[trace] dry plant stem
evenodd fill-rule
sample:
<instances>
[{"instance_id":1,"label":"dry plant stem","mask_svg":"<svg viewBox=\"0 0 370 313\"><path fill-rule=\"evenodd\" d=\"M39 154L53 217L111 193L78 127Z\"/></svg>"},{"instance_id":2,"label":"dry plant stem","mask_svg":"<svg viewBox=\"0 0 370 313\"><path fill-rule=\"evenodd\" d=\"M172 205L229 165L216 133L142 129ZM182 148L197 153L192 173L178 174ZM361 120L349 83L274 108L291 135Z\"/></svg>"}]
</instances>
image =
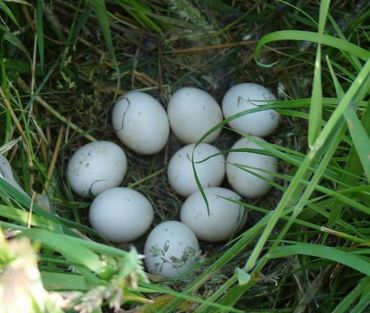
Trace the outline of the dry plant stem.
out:
<instances>
[{"instance_id":1,"label":"dry plant stem","mask_svg":"<svg viewBox=\"0 0 370 313\"><path fill-rule=\"evenodd\" d=\"M146 181L162 173L165 169L163 168L145 177L144 178L137 181L128 185L129 188L133 188L139 185L140 185Z\"/></svg>"},{"instance_id":2,"label":"dry plant stem","mask_svg":"<svg viewBox=\"0 0 370 313\"><path fill-rule=\"evenodd\" d=\"M319 274L315 277L310 285L304 293L301 298L298 305L295 309L293 313L302 313L306 312L308 305L312 302L322 286L326 281L326 277L329 271L330 267L327 268L323 270L321 270ZM315 302L316 306L317 306L316 300Z\"/></svg>"},{"instance_id":3,"label":"dry plant stem","mask_svg":"<svg viewBox=\"0 0 370 313\"><path fill-rule=\"evenodd\" d=\"M28 6L26 5L22 5L22 11L24 15L25 19L30 27L31 27L32 31L35 31L35 24L34 26L33 20L28 9Z\"/></svg>"},{"instance_id":4,"label":"dry plant stem","mask_svg":"<svg viewBox=\"0 0 370 313\"><path fill-rule=\"evenodd\" d=\"M36 194L37 193L33 191L32 194L31 205L30 205L28 217L27 222L27 227L30 228L31 228L32 221L33 207L35 200Z\"/></svg>"},{"instance_id":5,"label":"dry plant stem","mask_svg":"<svg viewBox=\"0 0 370 313\"><path fill-rule=\"evenodd\" d=\"M38 103L58 119L77 132L90 141L95 141L98 139L96 139L92 136L88 134L72 122L71 122L54 109L44 100L39 96L38 95L35 99L37 103ZM17 82L21 89L25 91L26 92L30 92L30 90L26 83L20 78L19 77Z\"/></svg>"},{"instance_id":6,"label":"dry plant stem","mask_svg":"<svg viewBox=\"0 0 370 313\"><path fill-rule=\"evenodd\" d=\"M64 129L63 125L60 129L56 144L55 149L53 153L52 157L48 171L47 176L47 178L45 182L43 190L43 194L46 194L48 189L51 178L54 171L57 159L60 149L64 133Z\"/></svg>"},{"instance_id":7,"label":"dry plant stem","mask_svg":"<svg viewBox=\"0 0 370 313\"><path fill-rule=\"evenodd\" d=\"M80 37L77 37L77 40L81 42L83 44L89 48L91 48L95 51L99 53L99 55L103 57L106 53L102 50L98 48L94 45L92 44L88 41ZM67 34L71 31L63 26L63 31ZM108 64L111 68L112 66L112 64L108 62L103 63L106 64Z\"/></svg>"},{"instance_id":8,"label":"dry plant stem","mask_svg":"<svg viewBox=\"0 0 370 313\"><path fill-rule=\"evenodd\" d=\"M23 140L23 142L26 148L26 152L28 160L28 166L30 170L31 173L30 178L30 185L29 187L31 192L33 192L34 173L33 175L33 173L34 169L32 151L28 141L27 135L25 133L21 125L18 120L16 115L10 103L6 97L4 93L2 88L0 86L0 95L13 120L13 121L21 136Z\"/></svg>"},{"instance_id":9,"label":"dry plant stem","mask_svg":"<svg viewBox=\"0 0 370 313\"><path fill-rule=\"evenodd\" d=\"M222 44L203 46L196 47L181 49L177 49L173 51L166 51L162 53L164 54L171 54L190 53L205 52L205 51L222 49L231 48L239 46L251 46L255 45L256 41L242 41L240 42L228 43Z\"/></svg>"},{"instance_id":10,"label":"dry plant stem","mask_svg":"<svg viewBox=\"0 0 370 313\"><path fill-rule=\"evenodd\" d=\"M36 31L34 38L34 43L32 60L31 75L31 92L33 95L35 88L36 74L36 70L37 52L37 33ZM32 107L31 105L30 111L32 111Z\"/></svg>"},{"instance_id":11,"label":"dry plant stem","mask_svg":"<svg viewBox=\"0 0 370 313\"><path fill-rule=\"evenodd\" d=\"M133 70L132 73L134 78L138 78L142 83L149 87L155 86L156 88L160 88L160 87L159 83L158 83L154 80L144 73Z\"/></svg>"}]
</instances>

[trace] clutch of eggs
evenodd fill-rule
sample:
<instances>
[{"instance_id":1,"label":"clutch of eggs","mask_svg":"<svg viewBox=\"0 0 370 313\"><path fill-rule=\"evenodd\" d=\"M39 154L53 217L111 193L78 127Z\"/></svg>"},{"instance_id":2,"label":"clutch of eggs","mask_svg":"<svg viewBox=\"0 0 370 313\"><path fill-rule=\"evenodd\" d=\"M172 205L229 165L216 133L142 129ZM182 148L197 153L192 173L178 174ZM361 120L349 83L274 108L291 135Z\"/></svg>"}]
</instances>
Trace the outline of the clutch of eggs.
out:
<instances>
[{"instance_id":1,"label":"clutch of eggs","mask_svg":"<svg viewBox=\"0 0 370 313\"><path fill-rule=\"evenodd\" d=\"M122 96L115 104L112 113L112 124L118 138L128 148L140 154L149 155L157 153L164 148L168 141L170 129L179 140L186 145L173 154L168 164L167 175L170 186L180 196L187 197L181 208L180 217L181 221L169 221L160 223L149 233L144 247L145 263L148 271L169 278L175 278L188 272L199 257L200 252L198 239L210 242L222 242L230 239L245 225L248 211L241 204L241 196L252 198L261 197L270 190L273 179L273 173L277 171L277 159L271 156L249 151L247 149L262 150L263 139L257 137L253 140L242 138L233 145L226 159L219 149L209 144L215 141L221 133L221 128L212 129L223 121L223 115L231 120L227 123L238 132L263 137L272 133L278 125L280 117L276 111L270 108L264 108L276 99L268 89L254 83L243 83L234 86L227 91L222 101L222 109L213 97L201 89L190 87L179 88L171 97L166 110L155 98L141 91L131 91ZM95 197L90 207L89 218L91 226L110 241L117 243L134 241L146 233L153 221L154 213L153 207L146 197L133 189L120 187L127 170L127 161L125 153L117 144L106 141L96 141L83 146L74 153L67 166L67 178L72 190L81 197ZM221 187L225 174L234 191ZM213 129L202 141L197 143L208 132ZM199 183L203 189L203 195L199 190ZM236 119L234 114L241 114Z\"/></svg>"}]
</instances>

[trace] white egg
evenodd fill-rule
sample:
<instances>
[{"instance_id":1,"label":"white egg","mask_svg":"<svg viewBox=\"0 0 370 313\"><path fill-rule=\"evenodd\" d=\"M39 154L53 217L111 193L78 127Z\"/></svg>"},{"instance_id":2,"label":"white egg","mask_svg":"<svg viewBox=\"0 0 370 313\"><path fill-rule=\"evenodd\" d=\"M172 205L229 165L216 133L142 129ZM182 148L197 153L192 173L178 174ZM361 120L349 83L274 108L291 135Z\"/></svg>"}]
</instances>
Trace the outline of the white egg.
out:
<instances>
[{"instance_id":1,"label":"white egg","mask_svg":"<svg viewBox=\"0 0 370 313\"><path fill-rule=\"evenodd\" d=\"M16 189L22 193L26 194L26 193L20 185L18 184L13 175L13 172L10 164L8 160L0 153L0 177L7 181L10 184Z\"/></svg>"},{"instance_id":2,"label":"white egg","mask_svg":"<svg viewBox=\"0 0 370 313\"><path fill-rule=\"evenodd\" d=\"M123 150L116 143L105 141L95 141L87 144L78 149L73 155L68 163L66 175L72 189L75 193L83 197L88 197L95 196L107 189L118 186L122 182L127 170L127 159Z\"/></svg>"},{"instance_id":3,"label":"white egg","mask_svg":"<svg viewBox=\"0 0 370 313\"><path fill-rule=\"evenodd\" d=\"M190 195L183 204L180 213L180 217L181 221L190 227L199 239L209 242L218 242L227 240L232 238L234 234L238 232L245 223L247 215L247 210L239 203L234 202L236 201L240 201L241 197L233 191L225 188L215 187L205 188L204 191L208 204L209 212L207 209L207 205L200 191L197 191Z\"/></svg>"},{"instance_id":4,"label":"white egg","mask_svg":"<svg viewBox=\"0 0 370 313\"><path fill-rule=\"evenodd\" d=\"M270 182L273 181L273 173L277 172L277 162L276 158L272 156L249 152L235 152L237 151L228 153L226 161L226 173L228 181L234 190L241 195L250 198L257 198L262 196L270 190L271 186ZM233 145L231 149L241 149L245 148L263 150L262 147L246 138L242 138ZM265 142L262 138L254 137L257 139Z\"/></svg>"},{"instance_id":5,"label":"white egg","mask_svg":"<svg viewBox=\"0 0 370 313\"><path fill-rule=\"evenodd\" d=\"M26 195L28 195L27 194L19 184L18 184L13 175L13 172L10 164L8 160L1 154L0 155L0 178L4 179L16 189L20 192ZM47 211L50 211L51 207L50 201L48 197L45 195L37 193L35 193L35 195L34 200L36 204Z\"/></svg>"},{"instance_id":6,"label":"white egg","mask_svg":"<svg viewBox=\"0 0 370 313\"><path fill-rule=\"evenodd\" d=\"M93 228L103 235L109 240L113 242L130 242L142 236L149 228L153 220L154 213L151 203L139 192L129 188L117 187L105 191L99 194L93 201L90 207L89 214L89 221Z\"/></svg>"},{"instance_id":7,"label":"white egg","mask_svg":"<svg viewBox=\"0 0 370 313\"><path fill-rule=\"evenodd\" d=\"M131 91L120 98L114 107L112 114L112 121L113 127L119 139L129 148L138 153L147 155L157 153L166 145L169 135L169 124L166 112L160 103L151 96L145 93L137 91Z\"/></svg>"},{"instance_id":8,"label":"white egg","mask_svg":"<svg viewBox=\"0 0 370 313\"><path fill-rule=\"evenodd\" d=\"M190 228L186 225L177 221L167 221L156 226L151 232L147 238L144 249L145 259L145 264L149 272L161 275L167 278L174 278L188 271L197 259L200 253L198 240Z\"/></svg>"},{"instance_id":9,"label":"white egg","mask_svg":"<svg viewBox=\"0 0 370 313\"><path fill-rule=\"evenodd\" d=\"M276 99L274 95L266 88L257 84L251 83L243 83L234 86L228 90L224 96L222 103L222 108L225 118L228 118L236 114L265 105ZM264 137L272 133L278 125L280 116L275 110L269 109L252 113L248 113L229 122L230 127L238 131L248 134Z\"/></svg>"},{"instance_id":10,"label":"white egg","mask_svg":"<svg viewBox=\"0 0 370 313\"><path fill-rule=\"evenodd\" d=\"M198 189L192 165L192 154L194 149L194 162L199 162L194 164L199 181L202 187L206 187L219 186L223 181L225 174L225 158L217 148L209 144L202 143L195 147L195 144L191 144L184 147L177 151L171 158L168 164L167 172L169 183L176 193L184 197L188 196Z\"/></svg>"},{"instance_id":11,"label":"white egg","mask_svg":"<svg viewBox=\"0 0 370 313\"><path fill-rule=\"evenodd\" d=\"M185 144L195 143L208 131L223 120L222 112L220 107L213 97L206 92L200 89L191 87L185 87L176 91L172 96L168 105L167 111L171 129L177 138ZM209 143L215 141L221 132L221 128L219 128L204 139L203 142Z\"/></svg>"}]
</instances>

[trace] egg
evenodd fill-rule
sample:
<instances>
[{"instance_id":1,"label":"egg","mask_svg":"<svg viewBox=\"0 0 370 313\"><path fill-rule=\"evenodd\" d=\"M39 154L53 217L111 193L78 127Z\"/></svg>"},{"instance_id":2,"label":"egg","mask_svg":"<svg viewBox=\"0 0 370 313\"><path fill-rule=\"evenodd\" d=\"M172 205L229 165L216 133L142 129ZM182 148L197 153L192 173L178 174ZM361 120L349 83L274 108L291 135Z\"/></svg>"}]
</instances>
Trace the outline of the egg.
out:
<instances>
[{"instance_id":1,"label":"egg","mask_svg":"<svg viewBox=\"0 0 370 313\"><path fill-rule=\"evenodd\" d=\"M10 164L6 157L4 157L0 152L0 177L7 181L10 184L16 189L21 192L21 193L26 194L26 193L20 185L18 184L13 175L13 172Z\"/></svg>"},{"instance_id":2,"label":"egg","mask_svg":"<svg viewBox=\"0 0 370 313\"><path fill-rule=\"evenodd\" d=\"M148 155L157 153L166 145L169 135L169 124L166 112L160 103L153 97L145 93L137 91L131 91L121 97L115 105L112 112L112 121L113 127L118 137L124 145L136 152L141 154Z\"/></svg>"},{"instance_id":3,"label":"egg","mask_svg":"<svg viewBox=\"0 0 370 313\"><path fill-rule=\"evenodd\" d=\"M192 154L194 149L194 162L199 162L194 164L199 181L202 187L206 187L219 186L223 181L225 174L225 158L217 148L209 144L202 143L195 147L195 143L185 146L176 152L171 158L168 164L167 174L169 183L175 192L185 198L198 189L192 165Z\"/></svg>"},{"instance_id":4,"label":"egg","mask_svg":"<svg viewBox=\"0 0 370 313\"><path fill-rule=\"evenodd\" d=\"M20 192L28 196L28 195L24 190L17 182L14 177L12 169L10 164L8 160L1 154L0 155L0 177L7 181L7 182ZM34 196L34 202L40 207L49 212L51 208L51 204L49 198L45 195L39 193L35 193Z\"/></svg>"},{"instance_id":5,"label":"egg","mask_svg":"<svg viewBox=\"0 0 370 313\"><path fill-rule=\"evenodd\" d=\"M241 198L238 194L231 190L225 188L215 187L205 188L204 193L208 202L209 214L208 212L206 203L200 191L197 191L190 195L183 204L180 213L180 218L182 222L189 226L199 239L209 242L218 242L230 239L239 231L246 221L247 215L246 209L239 203L236 202L241 200Z\"/></svg>"},{"instance_id":6,"label":"egg","mask_svg":"<svg viewBox=\"0 0 370 313\"><path fill-rule=\"evenodd\" d=\"M199 244L195 234L193 232L187 225L177 221L166 221L156 226L151 232L147 238L144 249L146 267L149 272L163 276L167 278L174 278L190 270L191 266L196 262L200 254Z\"/></svg>"},{"instance_id":7,"label":"egg","mask_svg":"<svg viewBox=\"0 0 370 313\"><path fill-rule=\"evenodd\" d=\"M186 144L194 143L198 142L205 133L214 127L223 120L222 111L219 105L210 94L200 89L192 87L183 87L175 92L170 99L167 110L171 130L180 141ZM221 132L221 128L218 128L204 139L203 142L208 143L214 142Z\"/></svg>"},{"instance_id":8,"label":"egg","mask_svg":"<svg viewBox=\"0 0 370 313\"><path fill-rule=\"evenodd\" d=\"M257 198L262 196L270 190L273 179L272 173L277 172L277 162L276 158L272 156L249 152L236 152L231 151L227 156L226 161L226 173L228 181L234 190L241 195L250 198ZM241 149L245 148L263 150L263 148L257 144L246 138L242 138L233 145L231 149ZM258 140L265 142L262 138L254 137Z\"/></svg>"},{"instance_id":9,"label":"egg","mask_svg":"<svg viewBox=\"0 0 370 313\"><path fill-rule=\"evenodd\" d=\"M98 195L93 201L90 207L89 214L89 219L91 226L112 242L130 242L142 236L149 228L153 220L154 212L151 204L144 195L130 188L118 187L106 190Z\"/></svg>"},{"instance_id":10,"label":"egg","mask_svg":"<svg viewBox=\"0 0 370 313\"><path fill-rule=\"evenodd\" d=\"M104 141L95 141L87 144L81 147L74 153L69 161L67 168L66 176L71 188L74 192L82 197L90 197L95 196L107 189L118 186L122 182L127 170L127 159L125 154L121 147L112 142Z\"/></svg>"},{"instance_id":11,"label":"egg","mask_svg":"<svg viewBox=\"0 0 370 313\"><path fill-rule=\"evenodd\" d=\"M223 97L222 106L223 113L226 119L236 114L268 104L272 101L276 100L275 96L267 89L260 85L252 83L241 83L230 88ZM230 121L227 123L234 129L244 133L262 137L269 135L277 128L279 122L280 116L276 111L271 109L260 111L246 114Z\"/></svg>"}]
</instances>

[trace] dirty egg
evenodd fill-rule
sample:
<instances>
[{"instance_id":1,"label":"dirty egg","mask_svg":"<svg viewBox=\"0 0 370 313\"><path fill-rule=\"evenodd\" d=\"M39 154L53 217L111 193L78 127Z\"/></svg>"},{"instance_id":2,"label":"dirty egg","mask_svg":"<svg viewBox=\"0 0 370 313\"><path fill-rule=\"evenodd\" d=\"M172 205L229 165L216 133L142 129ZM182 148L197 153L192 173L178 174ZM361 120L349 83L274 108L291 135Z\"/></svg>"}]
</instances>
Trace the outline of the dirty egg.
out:
<instances>
[{"instance_id":1,"label":"dirty egg","mask_svg":"<svg viewBox=\"0 0 370 313\"><path fill-rule=\"evenodd\" d=\"M166 145L169 135L169 124L166 112L160 103L153 97L145 93L137 91L131 91L121 97L115 105L112 114L112 121L113 127L118 137L125 146L138 153L146 155L154 154L160 151Z\"/></svg>"},{"instance_id":2,"label":"dirty egg","mask_svg":"<svg viewBox=\"0 0 370 313\"><path fill-rule=\"evenodd\" d=\"M195 234L193 232L187 225L177 221L167 221L156 226L151 232L147 238L144 249L145 259L145 264L149 272L161 275L167 278L174 278L188 271L198 258L200 254L199 244Z\"/></svg>"},{"instance_id":3,"label":"dirty egg","mask_svg":"<svg viewBox=\"0 0 370 313\"><path fill-rule=\"evenodd\" d=\"M127 159L124 151L115 143L107 141L96 141L87 144L79 148L73 155L68 163L66 175L71 188L74 192L82 197L93 197L110 188L118 186L122 182L127 170Z\"/></svg>"},{"instance_id":4,"label":"dirty egg","mask_svg":"<svg viewBox=\"0 0 370 313\"><path fill-rule=\"evenodd\" d=\"M275 100L276 100L275 96L266 88L260 85L252 83L243 83L236 85L229 89L224 96L222 103L222 107L223 113L226 119L234 115L244 111L257 108L269 104ZM231 128L244 133L262 137L269 135L277 128L281 116L274 110L268 109L252 113L248 113L228 122Z\"/></svg>"}]
</instances>

